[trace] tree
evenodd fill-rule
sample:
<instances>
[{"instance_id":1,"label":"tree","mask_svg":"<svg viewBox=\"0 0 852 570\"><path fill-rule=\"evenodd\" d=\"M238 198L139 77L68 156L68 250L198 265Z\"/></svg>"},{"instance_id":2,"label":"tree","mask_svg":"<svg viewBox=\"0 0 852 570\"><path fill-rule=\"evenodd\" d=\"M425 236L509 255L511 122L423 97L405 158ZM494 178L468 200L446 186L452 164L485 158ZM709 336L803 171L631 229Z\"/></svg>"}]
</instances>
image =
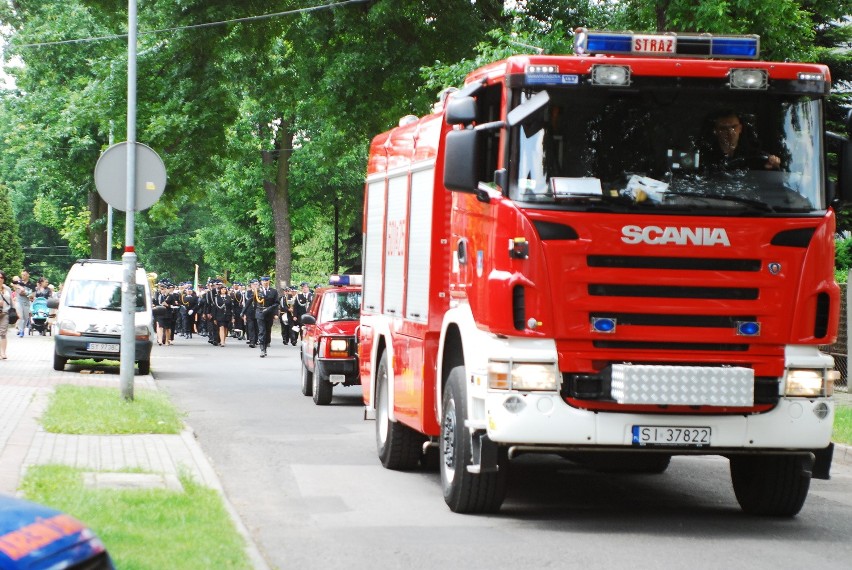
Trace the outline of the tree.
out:
<instances>
[{"instance_id":1,"label":"tree","mask_svg":"<svg viewBox=\"0 0 852 570\"><path fill-rule=\"evenodd\" d=\"M19 238L18 231L18 226L16 222L9 197L8 189L4 185L0 184L0 244L4 244L0 251L0 269L3 269L11 277L12 274L19 274L23 266L23 261L24 257Z\"/></svg>"}]
</instances>

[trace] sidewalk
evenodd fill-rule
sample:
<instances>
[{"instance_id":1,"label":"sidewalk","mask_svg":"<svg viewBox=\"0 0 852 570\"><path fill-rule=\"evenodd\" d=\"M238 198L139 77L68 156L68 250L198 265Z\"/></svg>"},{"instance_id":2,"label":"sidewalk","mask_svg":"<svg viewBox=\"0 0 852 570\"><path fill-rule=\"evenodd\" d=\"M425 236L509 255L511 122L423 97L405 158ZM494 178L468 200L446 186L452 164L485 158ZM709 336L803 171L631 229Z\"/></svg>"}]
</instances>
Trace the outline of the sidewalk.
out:
<instances>
[{"instance_id":1,"label":"sidewalk","mask_svg":"<svg viewBox=\"0 0 852 570\"><path fill-rule=\"evenodd\" d=\"M69 364L64 372L53 371L53 339L49 336L27 336L19 339L10 329L7 350L8 359L0 361L0 493L14 495L27 468L32 465L61 464L92 471L86 478L87 484L125 488L150 487L180 488L179 475L187 475L197 482L218 492L237 529L244 538L249 559L258 570L268 570L267 565L235 510L226 497L218 476L197 442L191 429L187 427L178 435L153 434L109 436L52 434L43 430L37 421L46 407L51 392L57 384L111 387L120 390L120 378L117 367L102 374L81 373ZM158 389L153 377L135 375L134 391ZM142 473L103 474L98 472L131 471Z\"/></svg>"}]
</instances>

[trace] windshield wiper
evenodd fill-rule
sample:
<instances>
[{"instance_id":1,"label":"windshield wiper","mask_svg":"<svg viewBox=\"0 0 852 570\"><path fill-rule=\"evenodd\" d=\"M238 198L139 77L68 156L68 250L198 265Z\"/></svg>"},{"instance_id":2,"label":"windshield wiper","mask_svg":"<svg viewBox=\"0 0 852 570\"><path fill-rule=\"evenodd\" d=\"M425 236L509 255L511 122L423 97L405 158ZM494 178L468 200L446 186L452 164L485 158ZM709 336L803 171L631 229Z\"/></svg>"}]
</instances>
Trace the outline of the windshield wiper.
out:
<instances>
[{"instance_id":1,"label":"windshield wiper","mask_svg":"<svg viewBox=\"0 0 852 570\"><path fill-rule=\"evenodd\" d=\"M667 192L665 196L679 196L710 200L716 200L733 202L749 206L760 211L774 213L776 210L771 206L761 201L730 194L709 194L693 192Z\"/></svg>"},{"instance_id":2,"label":"windshield wiper","mask_svg":"<svg viewBox=\"0 0 852 570\"><path fill-rule=\"evenodd\" d=\"M80 305L66 305L70 308L78 308L94 310L98 310L97 307L92 306Z\"/></svg>"}]
</instances>

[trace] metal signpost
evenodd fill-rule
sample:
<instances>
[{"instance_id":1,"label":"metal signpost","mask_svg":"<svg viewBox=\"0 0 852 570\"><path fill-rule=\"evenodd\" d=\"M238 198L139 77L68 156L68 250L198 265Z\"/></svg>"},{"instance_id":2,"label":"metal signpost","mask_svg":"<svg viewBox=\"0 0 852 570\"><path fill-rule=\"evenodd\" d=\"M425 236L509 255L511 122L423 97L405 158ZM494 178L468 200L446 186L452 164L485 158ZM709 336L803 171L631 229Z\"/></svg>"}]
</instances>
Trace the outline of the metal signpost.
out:
<instances>
[{"instance_id":1,"label":"metal signpost","mask_svg":"<svg viewBox=\"0 0 852 570\"><path fill-rule=\"evenodd\" d=\"M147 209L158 200L164 190L166 182L166 173L161 159L152 149L136 142L136 75L137 9L136 0L128 0L128 91L127 114L127 142L114 145L107 149L98 161L95 171L95 180L97 189L102 198L113 207L126 212L125 248L122 256L123 270L122 295L122 328L120 354L120 380L122 397L127 400L133 400L133 387L135 355L136 271L137 261L134 238L135 222L135 211ZM123 198L119 181L124 178Z\"/></svg>"}]
</instances>

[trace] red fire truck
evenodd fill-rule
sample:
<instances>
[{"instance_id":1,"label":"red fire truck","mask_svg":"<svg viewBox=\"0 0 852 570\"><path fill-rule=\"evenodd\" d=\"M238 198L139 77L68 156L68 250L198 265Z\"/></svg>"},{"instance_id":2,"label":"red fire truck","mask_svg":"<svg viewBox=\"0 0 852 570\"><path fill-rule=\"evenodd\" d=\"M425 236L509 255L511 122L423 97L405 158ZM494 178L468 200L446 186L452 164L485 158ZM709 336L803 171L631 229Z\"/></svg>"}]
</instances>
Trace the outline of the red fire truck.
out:
<instances>
[{"instance_id":1,"label":"red fire truck","mask_svg":"<svg viewBox=\"0 0 852 570\"><path fill-rule=\"evenodd\" d=\"M824 131L830 77L825 65L759 61L759 37L599 32L576 30L574 56L515 56L472 72L461 90L446 92L429 117L404 117L399 126L372 139L365 190L363 303L359 336L360 373L367 414L375 416L378 456L387 469L414 469L429 446L437 446L444 498L455 512L490 512L501 507L513 458L525 453L555 453L605 470L660 473L674 456L692 454L727 456L737 501L747 513L794 516L805 502L811 477L829 478L835 365L817 346L832 343L838 326L839 291L833 277L835 210L852 177L848 138ZM829 143L841 167L829 175Z\"/></svg>"}]
</instances>

